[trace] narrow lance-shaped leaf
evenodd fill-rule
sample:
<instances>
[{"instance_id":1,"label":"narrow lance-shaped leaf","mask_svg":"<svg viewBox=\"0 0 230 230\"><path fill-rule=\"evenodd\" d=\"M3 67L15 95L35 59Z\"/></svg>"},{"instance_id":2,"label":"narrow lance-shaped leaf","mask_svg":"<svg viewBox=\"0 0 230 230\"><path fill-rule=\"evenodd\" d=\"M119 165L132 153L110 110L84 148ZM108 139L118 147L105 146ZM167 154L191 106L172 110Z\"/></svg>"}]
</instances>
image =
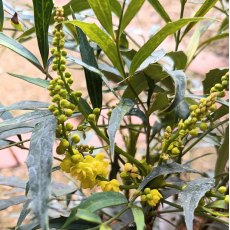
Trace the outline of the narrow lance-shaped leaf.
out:
<instances>
[{"instance_id":1,"label":"narrow lance-shaped leaf","mask_svg":"<svg viewBox=\"0 0 230 230\"><path fill-rule=\"evenodd\" d=\"M130 74L132 75L143 62L165 39L170 35L174 33L190 22L199 21L203 19L204 18L184 18L174 22L170 22L166 25L158 32L145 43L135 55L132 61L130 68Z\"/></svg>"},{"instance_id":2,"label":"narrow lance-shaped leaf","mask_svg":"<svg viewBox=\"0 0 230 230\"><path fill-rule=\"evenodd\" d=\"M15 103L8 106L2 107L0 105L0 113L3 112L13 110L33 110L41 108L46 108L50 105L48 103L36 101L22 101Z\"/></svg>"},{"instance_id":3,"label":"narrow lance-shaped leaf","mask_svg":"<svg viewBox=\"0 0 230 230\"><path fill-rule=\"evenodd\" d=\"M114 153L115 139L115 137L116 133L120 126L121 122L126 114L126 112L127 114L134 105L134 103L131 99L125 98L119 103L119 105L115 108L113 109L109 122L108 130L107 130L110 142L110 153L113 160Z\"/></svg>"},{"instance_id":4,"label":"narrow lance-shaped leaf","mask_svg":"<svg viewBox=\"0 0 230 230\"><path fill-rule=\"evenodd\" d=\"M17 53L21 56L28 60L29 61L39 69L42 71L43 71L43 69L37 58L27 49L22 45L20 43L4 34L5 33L0 32L0 45L1 45L8 48Z\"/></svg>"},{"instance_id":5,"label":"narrow lance-shaped leaf","mask_svg":"<svg viewBox=\"0 0 230 230\"><path fill-rule=\"evenodd\" d=\"M207 192L212 188L214 187L214 179L208 178L199 178L199 179L189 182L184 190L179 193L179 200L180 204L183 208L183 212L185 219L187 230L193 230L193 226L194 212L200 200L205 194Z\"/></svg>"},{"instance_id":6,"label":"narrow lance-shaped leaf","mask_svg":"<svg viewBox=\"0 0 230 230\"><path fill-rule=\"evenodd\" d=\"M229 159L229 126L228 126L225 131L224 141L223 142L221 146L218 150L217 161L216 160L215 170L215 174L216 176L224 172L224 170Z\"/></svg>"},{"instance_id":7,"label":"narrow lance-shaped leaf","mask_svg":"<svg viewBox=\"0 0 230 230\"><path fill-rule=\"evenodd\" d=\"M51 0L33 0L34 15L36 34L37 36L37 40L39 48L43 63L44 68L46 68L49 52L48 35L48 31L51 15L53 7L53 1Z\"/></svg>"},{"instance_id":8,"label":"narrow lance-shaped leaf","mask_svg":"<svg viewBox=\"0 0 230 230\"><path fill-rule=\"evenodd\" d=\"M197 12L195 13L194 18L197 17L203 17L210 9L214 7L218 0L206 0L201 6ZM195 20L194 22L188 23L190 24L186 27L184 32L181 38L182 39L192 28L196 23Z\"/></svg>"},{"instance_id":9,"label":"narrow lance-shaped leaf","mask_svg":"<svg viewBox=\"0 0 230 230\"><path fill-rule=\"evenodd\" d=\"M47 206L50 190L51 177L52 163L52 153L53 143L55 138L56 120L53 116L37 124L32 134L30 147L29 154L26 161L28 168L30 189L32 197L32 209L39 221L41 228L45 230L48 229L48 212L47 214L48 204Z\"/></svg>"},{"instance_id":10,"label":"narrow lance-shaped leaf","mask_svg":"<svg viewBox=\"0 0 230 230\"><path fill-rule=\"evenodd\" d=\"M145 0L131 0L131 1L128 6L125 12L121 23L120 30L120 35L123 31L127 26L130 22L140 9L143 4Z\"/></svg>"},{"instance_id":11,"label":"narrow lance-shaped leaf","mask_svg":"<svg viewBox=\"0 0 230 230\"><path fill-rule=\"evenodd\" d=\"M121 13L121 6L119 2L117 1L119 0L110 0L111 9L116 15L116 16L120 17Z\"/></svg>"},{"instance_id":12,"label":"narrow lance-shaped leaf","mask_svg":"<svg viewBox=\"0 0 230 230\"><path fill-rule=\"evenodd\" d=\"M122 67L119 61L119 60L116 48L115 42L104 32L95 24L93 23L87 23L75 20L71 21L68 21L64 23L69 23L79 27L80 28L81 28L84 33L93 41L99 45L99 46L105 53L113 64L119 71L121 74L122 72Z\"/></svg>"},{"instance_id":13,"label":"narrow lance-shaped leaf","mask_svg":"<svg viewBox=\"0 0 230 230\"><path fill-rule=\"evenodd\" d=\"M174 83L175 91L175 95L174 99L168 107L164 110L162 111L167 112L168 112L172 110L181 103L184 99L185 92L186 88L186 77L184 72L180 70L176 70L174 71L166 71L170 76L173 79Z\"/></svg>"},{"instance_id":14,"label":"narrow lance-shaped leaf","mask_svg":"<svg viewBox=\"0 0 230 230\"><path fill-rule=\"evenodd\" d=\"M0 211L5 209L11 206L16 205L22 203L24 203L27 199L27 197L23 195L21 196L19 196L13 197L9 199L0 200Z\"/></svg>"},{"instance_id":15,"label":"narrow lance-shaped leaf","mask_svg":"<svg viewBox=\"0 0 230 230\"><path fill-rule=\"evenodd\" d=\"M164 8L160 3L158 0L148 0L151 5L153 6L156 11L162 18L165 22L170 22L171 20L171 19L167 13Z\"/></svg>"},{"instance_id":16,"label":"narrow lance-shaped leaf","mask_svg":"<svg viewBox=\"0 0 230 230\"><path fill-rule=\"evenodd\" d=\"M101 108L102 106L102 80L100 76L96 73L92 71L91 71L84 67L85 76L86 78L87 88L91 102L94 108ZM78 37L80 46L80 51L83 62L98 69L98 65L94 55L93 49L90 45L87 39L87 38L83 32L80 28L77 28Z\"/></svg>"},{"instance_id":17,"label":"narrow lance-shaped leaf","mask_svg":"<svg viewBox=\"0 0 230 230\"><path fill-rule=\"evenodd\" d=\"M43 88L48 88L49 84L49 82L50 81L39 78L33 78L29 77L16 74L11 73L7 73L12 76L20 79L35 85L39 86Z\"/></svg>"},{"instance_id":18,"label":"narrow lance-shaped leaf","mask_svg":"<svg viewBox=\"0 0 230 230\"><path fill-rule=\"evenodd\" d=\"M89 5L90 5L94 12L97 18L100 22L101 24L108 33L113 37L114 37L112 21L112 16L110 2L109 0L88 0Z\"/></svg>"},{"instance_id":19,"label":"narrow lance-shaped leaf","mask_svg":"<svg viewBox=\"0 0 230 230\"><path fill-rule=\"evenodd\" d=\"M136 223L136 228L137 230L141 230L145 229L145 220L143 210L139 207L137 206L133 206L132 208L131 206L131 210L133 214L135 223Z\"/></svg>"},{"instance_id":20,"label":"narrow lance-shaped leaf","mask_svg":"<svg viewBox=\"0 0 230 230\"><path fill-rule=\"evenodd\" d=\"M187 46L186 53L185 51L187 58L187 64L190 65L188 64L192 61L195 54L197 50L199 44L201 33L201 31L200 24L197 24L197 26Z\"/></svg>"},{"instance_id":21,"label":"narrow lance-shaped leaf","mask_svg":"<svg viewBox=\"0 0 230 230\"><path fill-rule=\"evenodd\" d=\"M2 0L0 0L0 31L3 31L4 15L3 3Z\"/></svg>"}]
</instances>

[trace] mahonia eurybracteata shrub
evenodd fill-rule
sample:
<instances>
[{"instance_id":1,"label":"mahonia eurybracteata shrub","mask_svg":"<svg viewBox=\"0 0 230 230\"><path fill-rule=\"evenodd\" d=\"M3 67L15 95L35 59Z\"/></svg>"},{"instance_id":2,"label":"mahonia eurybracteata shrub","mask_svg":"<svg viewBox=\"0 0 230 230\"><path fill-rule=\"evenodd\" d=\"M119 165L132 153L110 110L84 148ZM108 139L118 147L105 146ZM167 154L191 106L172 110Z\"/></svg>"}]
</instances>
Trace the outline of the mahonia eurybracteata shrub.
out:
<instances>
[{"instance_id":1,"label":"mahonia eurybracteata shrub","mask_svg":"<svg viewBox=\"0 0 230 230\"><path fill-rule=\"evenodd\" d=\"M82 188L87 188L92 189L96 186L100 186L103 192L110 191L118 192L124 189L138 188L144 177L139 170L136 165L129 163L125 163L120 174L122 185L117 179L107 180L110 168L109 163L105 158L103 153L93 154L94 146L90 146L81 144L81 138L75 131L84 131L84 125L73 126L69 119L74 113L79 112L78 107L78 102L82 95L81 91L73 91L71 88L73 81L72 74L66 70L66 59L67 53L64 48L65 40L65 35L63 31L64 12L62 7L56 7L56 14L54 18L55 22L55 28L53 32L53 47L51 51L53 58L53 63L52 68L56 75L50 82L48 89L53 103L49 106L49 110L53 113L57 120L58 124L56 131L56 136L59 140L59 144L56 149L57 154L65 156L60 165L62 171L69 173L80 182ZM161 161L166 161L170 158L174 159L181 154L184 146L184 140L188 135L192 136L196 136L201 132L206 131L210 125L207 117L213 113L216 109L216 101L217 97L225 97L225 90L228 90L228 84L229 78L227 73L222 77L221 82L216 84L210 91L210 95L205 98L201 98L198 104L190 106L190 114L188 118L178 123L178 128L174 130L171 126L166 127L162 140L161 153ZM157 206L163 197L158 188L145 187L143 191L136 191L143 205ZM97 120L100 114L100 108L94 108L93 113L88 115L87 119L89 123ZM152 165L145 162L141 162L149 173L153 165ZM226 202L228 201L228 197L226 197ZM223 188L219 190L222 192Z\"/></svg>"}]
</instances>

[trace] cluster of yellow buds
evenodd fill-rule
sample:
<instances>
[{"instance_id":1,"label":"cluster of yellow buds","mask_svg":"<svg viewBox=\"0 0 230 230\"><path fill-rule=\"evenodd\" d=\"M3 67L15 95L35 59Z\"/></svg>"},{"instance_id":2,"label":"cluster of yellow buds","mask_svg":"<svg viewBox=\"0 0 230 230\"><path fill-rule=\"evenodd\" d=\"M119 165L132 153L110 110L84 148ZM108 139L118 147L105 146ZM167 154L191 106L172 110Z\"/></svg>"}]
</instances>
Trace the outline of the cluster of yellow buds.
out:
<instances>
[{"instance_id":1,"label":"cluster of yellow buds","mask_svg":"<svg viewBox=\"0 0 230 230\"><path fill-rule=\"evenodd\" d=\"M168 160L167 159L167 155L173 158L178 157L181 151L184 146L183 142L183 138L188 135L194 136L194 137L198 135L200 131L203 132L207 130L209 125L208 126L207 119L208 115L216 111L217 107L216 106L216 101L217 97L223 97L225 94L224 90L228 90L228 84L229 80L228 72L221 79L221 83L217 83L214 87L211 88L209 96L205 98L201 98L199 103L195 105L192 105L189 107L190 111L190 115L187 119L179 121L177 133L173 135L172 132L171 127L167 127L164 134L162 144L162 151L161 158Z\"/></svg>"},{"instance_id":2,"label":"cluster of yellow buds","mask_svg":"<svg viewBox=\"0 0 230 230\"><path fill-rule=\"evenodd\" d=\"M159 202L162 197L163 199L163 197L160 192L156 189L145 188L143 194L141 196L141 200L143 203L147 203L146 202L151 206L156 206Z\"/></svg>"},{"instance_id":3,"label":"cluster of yellow buds","mask_svg":"<svg viewBox=\"0 0 230 230\"><path fill-rule=\"evenodd\" d=\"M211 93L216 92L217 92L217 96L220 97L224 97L225 95L225 90L228 90L229 84L229 72L227 72L223 77L222 75L221 82L222 83L218 83L213 86L210 91Z\"/></svg>"},{"instance_id":4,"label":"cluster of yellow buds","mask_svg":"<svg viewBox=\"0 0 230 230\"><path fill-rule=\"evenodd\" d=\"M63 171L72 175L72 176L77 178L81 183L82 188L92 188L101 182L96 177L106 178L108 175L108 169L109 163L104 158L104 154L98 154L95 156L89 156L91 155L84 156L85 153L92 153L94 148L93 146L79 144L80 140L79 135L73 132L74 128L71 123L67 122L68 118L72 116L74 112L78 111L78 109L71 99L75 99L78 100L82 95L82 93L78 91L74 92L70 89L73 82L71 73L66 71L66 59L67 53L64 49L65 35L63 31L61 22L64 21L64 13L63 8L59 7L56 10L56 16L54 17L56 24L53 33L54 37L52 43L54 47L51 52L54 57L53 62L52 69L57 73L57 77L50 81L48 89L49 89L53 104L49 105L49 109L54 115L57 118L58 124L56 131L56 135L60 140L59 144L56 149L57 154L65 154L65 158L61 162L60 166ZM88 119L94 120L100 114L100 109L94 109L93 114ZM119 186L115 185L113 180L112 182L112 190L117 191ZM104 184L102 189L109 190L110 186ZM84 127L80 125L77 128L78 131L83 131Z\"/></svg>"},{"instance_id":5,"label":"cluster of yellow buds","mask_svg":"<svg viewBox=\"0 0 230 230\"><path fill-rule=\"evenodd\" d=\"M139 175L138 168L130 163L126 163L124 166L124 170L120 173L121 178L130 178L134 179L139 177Z\"/></svg>"}]
</instances>

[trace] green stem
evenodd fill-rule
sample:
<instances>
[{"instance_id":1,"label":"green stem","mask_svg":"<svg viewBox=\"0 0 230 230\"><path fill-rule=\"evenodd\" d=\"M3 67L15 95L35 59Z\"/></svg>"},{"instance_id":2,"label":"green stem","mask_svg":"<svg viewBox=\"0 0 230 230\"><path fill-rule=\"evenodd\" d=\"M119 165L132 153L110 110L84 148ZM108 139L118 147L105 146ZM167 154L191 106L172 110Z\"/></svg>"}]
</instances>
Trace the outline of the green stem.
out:
<instances>
[{"instance_id":1,"label":"green stem","mask_svg":"<svg viewBox=\"0 0 230 230\"><path fill-rule=\"evenodd\" d=\"M108 225L118 218L120 216L131 207L130 206L128 203L128 205L115 215L111 218L103 223L103 225ZM89 228L88 230L96 230L100 228L100 226L97 226L93 228Z\"/></svg>"},{"instance_id":2,"label":"green stem","mask_svg":"<svg viewBox=\"0 0 230 230\"><path fill-rule=\"evenodd\" d=\"M30 141L30 139L26 139L26 140L14 143L13 143L1 148L0 149L1 150L11 147L15 146L21 148L21 149L25 149L28 150L28 148L21 146L20 145L26 142Z\"/></svg>"},{"instance_id":3,"label":"green stem","mask_svg":"<svg viewBox=\"0 0 230 230\"><path fill-rule=\"evenodd\" d=\"M122 58L122 57L119 46L120 42L120 34L121 24L123 17L124 10L125 6L126 0L124 0L123 3L120 17L119 22L118 29L115 41L116 45L117 52L118 56L118 60L119 60L122 72L121 73L123 78L130 88L132 92L135 96L145 112L146 114L147 112L147 111L143 103L140 99L138 95L133 87L130 83L128 79L130 77L126 78L126 75L124 65Z\"/></svg>"},{"instance_id":4,"label":"green stem","mask_svg":"<svg viewBox=\"0 0 230 230\"><path fill-rule=\"evenodd\" d=\"M181 29L180 29L177 34L176 37L176 44L175 51L177 51L179 47L180 41L181 43L180 37ZM186 1L182 2L184 3L181 2L181 8L180 15L180 19L183 18L185 5L186 3Z\"/></svg>"}]
</instances>

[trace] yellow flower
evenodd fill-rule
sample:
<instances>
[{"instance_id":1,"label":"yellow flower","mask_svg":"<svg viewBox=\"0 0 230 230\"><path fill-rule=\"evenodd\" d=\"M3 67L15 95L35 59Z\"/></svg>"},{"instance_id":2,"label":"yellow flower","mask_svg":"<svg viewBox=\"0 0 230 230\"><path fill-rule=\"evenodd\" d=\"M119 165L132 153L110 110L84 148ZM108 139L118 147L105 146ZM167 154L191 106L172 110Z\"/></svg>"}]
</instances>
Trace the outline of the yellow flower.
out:
<instances>
[{"instance_id":1,"label":"yellow flower","mask_svg":"<svg viewBox=\"0 0 230 230\"><path fill-rule=\"evenodd\" d=\"M147 199L147 203L151 206L156 206L159 202L161 198L163 198L162 196L157 189L152 189L154 190L151 190L149 194L151 195L151 199Z\"/></svg>"},{"instance_id":2,"label":"yellow flower","mask_svg":"<svg viewBox=\"0 0 230 230\"><path fill-rule=\"evenodd\" d=\"M61 163L60 166L63 171L67 173L70 173L70 170L73 165L73 163L70 157L68 156L66 156Z\"/></svg>"},{"instance_id":3,"label":"yellow flower","mask_svg":"<svg viewBox=\"0 0 230 230\"><path fill-rule=\"evenodd\" d=\"M84 189L87 188L93 188L96 184L96 175L95 175L91 165L87 163L81 162L79 162L79 163L72 167L71 170L71 175L76 177L81 183L81 185Z\"/></svg>"},{"instance_id":4,"label":"yellow flower","mask_svg":"<svg viewBox=\"0 0 230 230\"><path fill-rule=\"evenodd\" d=\"M80 181L83 188L93 188L96 184L97 186L98 182L96 178L97 176L106 177L108 174L108 167L109 163L108 162L104 160L104 155L102 154L98 154L94 157L91 156L87 156L79 162L74 165L71 169L71 175L74 176Z\"/></svg>"},{"instance_id":5,"label":"yellow flower","mask_svg":"<svg viewBox=\"0 0 230 230\"><path fill-rule=\"evenodd\" d=\"M101 188L104 192L109 191L119 192L119 186L120 184L118 180L114 179L110 181L101 181L100 184Z\"/></svg>"}]
</instances>

